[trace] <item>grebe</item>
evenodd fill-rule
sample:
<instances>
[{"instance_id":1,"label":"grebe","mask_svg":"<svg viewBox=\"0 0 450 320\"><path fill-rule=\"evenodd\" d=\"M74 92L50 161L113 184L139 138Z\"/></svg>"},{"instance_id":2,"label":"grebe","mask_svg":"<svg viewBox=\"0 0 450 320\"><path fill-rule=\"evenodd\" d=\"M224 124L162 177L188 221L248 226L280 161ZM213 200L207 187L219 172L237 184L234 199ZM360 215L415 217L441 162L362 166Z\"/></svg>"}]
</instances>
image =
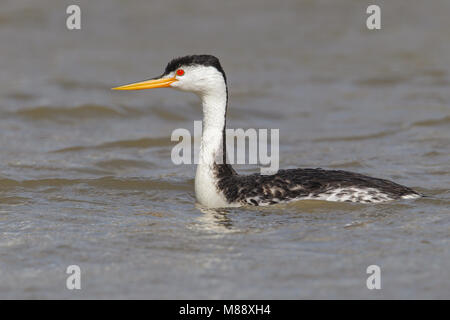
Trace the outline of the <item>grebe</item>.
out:
<instances>
[{"instance_id":1,"label":"grebe","mask_svg":"<svg viewBox=\"0 0 450 320\"><path fill-rule=\"evenodd\" d=\"M338 170L326 170L318 168L279 170L275 175L263 175L259 174L245 175L239 175L226 160L225 130L228 94L226 75L218 59L211 55L190 55L172 60L167 66L163 74L159 77L149 80L113 88L115 90L136 90L169 87L197 94L201 100L203 111L203 128L199 158L195 179L195 192L197 200L201 205L212 208L248 205L258 206L285 203L298 200L312 199L332 201L370 203L376 203L398 199L412 199L422 196L411 189L387 180L369 177L361 174Z\"/></svg>"}]
</instances>

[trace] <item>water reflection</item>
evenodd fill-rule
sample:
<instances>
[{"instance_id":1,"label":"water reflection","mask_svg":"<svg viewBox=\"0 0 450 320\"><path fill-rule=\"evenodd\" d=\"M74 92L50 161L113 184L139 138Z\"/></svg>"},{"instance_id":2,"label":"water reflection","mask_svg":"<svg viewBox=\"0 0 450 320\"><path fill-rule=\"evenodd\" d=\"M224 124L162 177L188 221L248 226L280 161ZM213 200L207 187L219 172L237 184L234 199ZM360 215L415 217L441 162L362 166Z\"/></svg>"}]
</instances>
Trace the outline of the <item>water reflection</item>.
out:
<instances>
[{"instance_id":1,"label":"water reflection","mask_svg":"<svg viewBox=\"0 0 450 320\"><path fill-rule=\"evenodd\" d=\"M197 209L199 209L203 214L195 219L194 228L200 231L204 231L218 233L224 233L237 232L238 230L233 226L233 222L229 216L229 210L221 208L215 209L203 207L197 204L196 205Z\"/></svg>"}]
</instances>

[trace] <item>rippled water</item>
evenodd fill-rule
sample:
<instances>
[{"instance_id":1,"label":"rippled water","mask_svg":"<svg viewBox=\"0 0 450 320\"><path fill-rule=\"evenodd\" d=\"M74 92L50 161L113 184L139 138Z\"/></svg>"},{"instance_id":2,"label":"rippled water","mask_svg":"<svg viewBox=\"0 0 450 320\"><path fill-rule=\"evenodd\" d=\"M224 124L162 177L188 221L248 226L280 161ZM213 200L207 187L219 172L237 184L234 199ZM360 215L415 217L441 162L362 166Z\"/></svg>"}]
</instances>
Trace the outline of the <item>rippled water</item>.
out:
<instances>
[{"instance_id":1,"label":"rippled water","mask_svg":"<svg viewBox=\"0 0 450 320\"><path fill-rule=\"evenodd\" d=\"M0 11L0 205L0 298L450 298L449 204L450 148L450 26L448 1L378 1L382 8L382 31L365 30L365 4L360 1L233 1L214 3L210 1L78 1L82 11L82 31L68 31L65 27L65 10L70 1L3 1ZM206 211L196 207L193 188L194 166L176 166L170 161L172 129L181 128L193 129L193 121L202 119L196 96L164 89L145 92L111 92L110 87L157 76L172 57L194 53L210 53L219 56L228 77L230 96L228 128L280 128L280 167L317 167L345 169L394 180L429 195L424 199L376 205L364 205L306 201L283 206ZM69 292L65 287L67 265L78 264L82 271L82 290ZM373 264L381 266L382 290L366 289L366 267ZM239 166L240 173L254 172L255 166Z\"/></svg>"}]
</instances>

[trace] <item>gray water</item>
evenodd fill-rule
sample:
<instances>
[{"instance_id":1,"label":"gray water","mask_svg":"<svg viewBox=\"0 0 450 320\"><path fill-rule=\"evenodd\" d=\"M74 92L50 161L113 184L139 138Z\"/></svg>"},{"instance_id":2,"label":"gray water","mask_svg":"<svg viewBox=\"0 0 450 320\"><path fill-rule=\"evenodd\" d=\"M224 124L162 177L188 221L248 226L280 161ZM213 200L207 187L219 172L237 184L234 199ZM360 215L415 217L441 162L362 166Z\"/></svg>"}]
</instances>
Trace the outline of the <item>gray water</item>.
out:
<instances>
[{"instance_id":1,"label":"gray water","mask_svg":"<svg viewBox=\"0 0 450 320\"><path fill-rule=\"evenodd\" d=\"M365 28L366 1L185 1L109 0L101 1L1 0L0 17L0 298L268 298L450 298L450 195L449 188L450 166L450 2L446 0L418 1L376 1L382 8L382 30L370 31ZM160 75L168 61L174 57L196 53L217 54L227 74L230 94L228 128L280 128L280 168L317 167L349 170L396 181L429 195L421 200L369 205L308 201L267 208L239 208L214 212L202 211L195 205L193 165L175 166L170 160L172 131L177 128L193 129L193 121L202 119L196 96L167 89L132 92L112 92L111 87ZM82 9L82 30L66 30L66 6L77 3ZM80 265L82 290L66 290L66 267ZM381 290L366 289L366 268L373 264L381 266ZM238 166L241 173L256 172L256 166Z\"/></svg>"}]
</instances>

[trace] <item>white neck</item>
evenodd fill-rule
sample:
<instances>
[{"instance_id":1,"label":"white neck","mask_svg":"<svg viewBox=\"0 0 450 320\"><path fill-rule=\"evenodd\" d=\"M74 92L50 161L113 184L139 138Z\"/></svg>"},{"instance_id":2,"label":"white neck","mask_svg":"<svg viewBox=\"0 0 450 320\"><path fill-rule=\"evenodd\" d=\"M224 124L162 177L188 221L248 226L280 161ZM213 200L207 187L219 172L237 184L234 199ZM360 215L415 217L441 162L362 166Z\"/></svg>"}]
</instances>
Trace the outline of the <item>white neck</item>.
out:
<instances>
[{"instance_id":1,"label":"white neck","mask_svg":"<svg viewBox=\"0 0 450 320\"><path fill-rule=\"evenodd\" d=\"M225 115L227 99L226 92L222 93L211 93L201 96L203 111L203 128L199 160L199 164L212 165L215 163L221 163L223 154L222 152L223 140L223 132L225 124Z\"/></svg>"},{"instance_id":2,"label":"white neck","mask_svg":"<svg viewBox=\"0 0 450 320\"><path fill-rule=\"evenodd\" d=\"M227 93L224 81L222 85L217 87L216 90L210 90L206 93L199 95L201 99L203 110L203 130L202 134L199 158L199 162L196 173L195 184L196 195L198 202L209 207L222 207L226 205L225 198L217 191L216 182L216 178L214 172L214 163L222 163L223 155L223 132L225 124L225 116L227 100Z\"/></svg>"}]
</instances>

